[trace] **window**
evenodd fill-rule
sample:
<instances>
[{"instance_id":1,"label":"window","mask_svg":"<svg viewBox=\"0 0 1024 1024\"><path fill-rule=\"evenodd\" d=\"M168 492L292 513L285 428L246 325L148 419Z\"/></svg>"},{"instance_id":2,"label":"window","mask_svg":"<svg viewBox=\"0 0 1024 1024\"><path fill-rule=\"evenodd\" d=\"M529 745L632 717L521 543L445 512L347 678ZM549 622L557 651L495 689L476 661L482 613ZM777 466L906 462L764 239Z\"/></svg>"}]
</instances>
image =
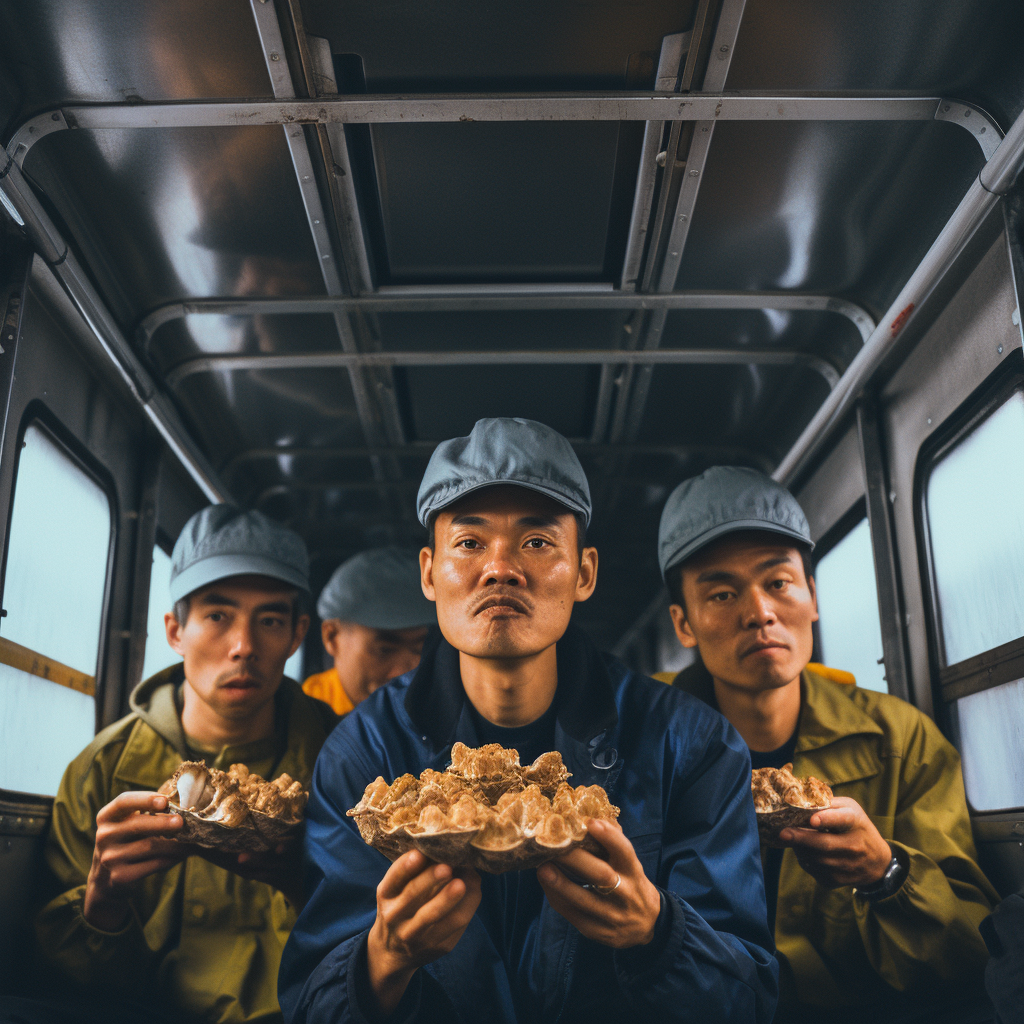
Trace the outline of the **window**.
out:
<instances>
[{"instance_id":1,"label":"window","mask_svg":"<svg viewBox=\"0 0 1024 1024\"><path fill-rule=\"evenodd\" d=\"M966 792L972 809L980 812L1024 808L1024 680L1020 679L1019 659L1024 646L1024 425L1024 393L1003 387L965 418L928 455L920 505L930 564L933 634L942 695L957 726Z\"/></svg>"},{"instance_id":2,"label":"window","mask_svg":"<svg viewBox=\"0 0 1024 1024\"><path fill-rule=\"evenodd\" d=\"M946 665L952 665L1024 635L1024 395L1016 391L1000 407L939 459L932 469L926 488L926 508L939 627Z\"/></svg>"},{"instance_id":3,"label":"window","mask_svg":"<svg viewBox=\"0 0 1024 1024\"><path fill-rule=\"evenodd\" d=\"M112 518L109 499L101 487L36 423L26 429L18 465L10 529L3 601L7 614L0 623L0 788L54 796L67 763L91 741L95 730L95 682L111 537Z\"/></svg>"},{"instance_id":4,"label":"window","mask_svg":"<svg viewBox=\"0 0 1024 1024\"><path fill-rule=\"evenodd\" d=\"M303 670L304 662L304 645L300 645L294 654L289 658L284 667L284 674L300 683L304 680Z\"/></svg>"},{"instance_id":5,"label":"window","mask_svg":"<svg viewBox=\"0 0 1024 1024\"><path fill-rule=\"evenodd\" d=\"M165 613L171 610L170 594L170 581L171 559L159 545L155 545L153 551L147 619L147 637L142 678L146 679L165 668L180 661L180 657L171 648L167 642L164 619Z\"/></svg>"},{"instance_id":6,"label":"window","mask_svg":"<svg viewBox=\"0 0 1024 1024\"><path fill-rule=\"evenodd\" d=\"M863 519L821 557L815 571L819 610L819 633L822 659L826 665L854 673L859 687L888 693L881 660L883 653L873 556L868 520Z\"/></svg>"}]
</instances>

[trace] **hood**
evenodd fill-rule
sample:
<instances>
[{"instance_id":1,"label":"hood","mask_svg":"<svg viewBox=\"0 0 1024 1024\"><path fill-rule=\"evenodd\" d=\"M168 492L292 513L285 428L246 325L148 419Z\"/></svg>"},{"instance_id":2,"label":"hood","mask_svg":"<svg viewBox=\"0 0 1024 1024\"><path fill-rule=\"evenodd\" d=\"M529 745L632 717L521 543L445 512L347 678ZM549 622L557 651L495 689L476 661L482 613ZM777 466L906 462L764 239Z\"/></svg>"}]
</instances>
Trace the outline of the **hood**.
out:
<instances>
[{"instance_id":1,"label":"hood","mask_svg":"<svg viewBox=\"0 0 1024 1024\"><path fill-rule=\"evenodd\" d=\"M130 695L129 704L132 711L177 751L185 760L189 755L176 698L177 689L184 681L183 665L179 663L161 671L138 684Z\"/></svg>"}]
</instances>

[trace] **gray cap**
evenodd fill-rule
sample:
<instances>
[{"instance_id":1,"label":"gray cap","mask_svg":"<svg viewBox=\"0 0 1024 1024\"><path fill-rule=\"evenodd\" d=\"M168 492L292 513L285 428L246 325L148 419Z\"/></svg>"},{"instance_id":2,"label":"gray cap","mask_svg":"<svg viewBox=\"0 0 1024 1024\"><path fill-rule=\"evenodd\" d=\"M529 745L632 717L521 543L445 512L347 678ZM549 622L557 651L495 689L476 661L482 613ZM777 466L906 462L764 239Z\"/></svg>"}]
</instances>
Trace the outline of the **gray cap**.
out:
<instances>
[{"instance_id":1,"label":"gray cap","mask_svg":"<svg viewBox=\"0 0 1024 1024\"><path fill-rule=\"evenodd\" d=\"M586 475L571 445L561 434L539 422L518 418L488 418L477 421L468 437L460 437L440 443L432 454L418 492L417 511L420 524L428 526L432 515L465 495L488 486L503 484L518 485L544 494L584 517L588 527L591 519L591 498Z\"/></svg>"},{"instance_id":2,"label":"gray cap","mask_svg":"<svg viewBox=\"0 0 1024 1024\"><path fill-rule=\"evenodd\" d=\"M170 599L175 602L200 588L227 577L251 574L271 577L308 592L309 561L305 543L296 533L274 522L258 511L244 511L232 505L221 504L207 507L191 517L179 535L172 554L170 582Z\"/></svg>"},{"instance_id":3,"label":"gray cap","mask_svg":"<svg viewBox=\"0 0 1024 1024\"><path fill-rule=\"evenodd\" d=\"M333 574L321 593L317 605L317 612L322 620L335 619L355 623L372 629L399 630L436 624L435 604L425 597L421 589L418 551L394 546L388 546L362 552L346 560Z\"/></svg>"},{"instance_id":4,"label":"gray cap","mask_svg":"<svg viewBox=\"0 0 1024 1024\"><path fill-rule=\"evenodd\" d=\"M752 530L771 532L813 548L809 526L802 509L790 492L767 475L753 469L730 466L717 466L679 484L669 496L661 516L658 543L659 562L662 575L713 541L733 532Z\"/></svg>"}]
</instances>

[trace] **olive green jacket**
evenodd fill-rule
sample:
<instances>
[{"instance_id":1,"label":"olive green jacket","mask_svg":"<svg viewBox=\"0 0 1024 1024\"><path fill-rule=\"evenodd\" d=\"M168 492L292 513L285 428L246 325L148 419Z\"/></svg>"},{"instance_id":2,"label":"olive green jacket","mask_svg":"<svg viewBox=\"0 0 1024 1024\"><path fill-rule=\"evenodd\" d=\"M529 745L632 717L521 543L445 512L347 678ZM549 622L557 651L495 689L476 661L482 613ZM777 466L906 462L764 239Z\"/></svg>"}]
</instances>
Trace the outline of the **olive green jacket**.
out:
<instances>
[{"instance_id":1,"label":"olive green jacket","mask_svg":"<svg viewBox=\"0 0 1024 1024\"><path fill-rule=\"evenodd\" d=\"M38 953L45 968L55 968L70 980L110 997L143 999L147 1005L177 1010L183 1018L214 1022L279 1021L281 1017L276 994L279 961L297 914L281 893L263 883L244 879L197 856L142 881L132 902L133 914L126 928L113 934L90 926L82 915L85 885L93 854L97 812L121 792L157 789L189 756L175 696L184 676L180 665L161 672L139 685L131 696L132 713L100 732L66 770L54 803L52 822L44 853L52 897L35 918ZM285 678L275 698L277 737L204 755L209 765L224 769L236 761L271 779L284 771L309 788L316 756L337 718L326 704L304 695L297 683Z\"/></svg>"},{"instance_id":2,"label":"olive green jacket","mask_svg":"<svg viewBox=\"0 0 1024 1024\"><path fill-rule=\"evenodd\" d=\"M852 887L826 888L801 869L791 848L784 852L780 874L775 933L781 976L780 1020L797 1006L833 1009L891 1002L896 992L933 995L937 988L980 981L988 955L977 927L999 897L978 866L958 754L928 717L896 697L833 682L815 671L805 670L801 677L801 704L793 771L802 778L811 774L828 782L837 796L851 797L862 806L883 837L909 865L909 873L897 893L873 904L854 894ZM716 707L712 679L703 666L694 666L675 677L673 683Z\"/></svg>"}]
</instances>

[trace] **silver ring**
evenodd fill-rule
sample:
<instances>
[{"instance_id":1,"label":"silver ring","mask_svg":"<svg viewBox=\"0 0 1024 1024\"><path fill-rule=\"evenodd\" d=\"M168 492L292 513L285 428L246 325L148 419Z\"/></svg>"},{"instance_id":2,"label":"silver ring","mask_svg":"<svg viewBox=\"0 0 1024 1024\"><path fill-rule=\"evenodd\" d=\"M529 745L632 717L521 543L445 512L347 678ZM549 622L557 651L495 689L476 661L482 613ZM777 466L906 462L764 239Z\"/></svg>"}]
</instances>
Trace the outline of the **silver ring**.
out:
<instances>
[{"instance_id":1,"label":"silver ring","mask_svg":"<svg viewBox=\"0 0 1024 1024\"><path fill-rule=\"evenodd\" d=\"M618 889L621 884L621 875L617 873L616 882L613 886L602 886L592 885L588 887L602 897L610 896L614 891Z\"/></svg>"}]
</instances>

